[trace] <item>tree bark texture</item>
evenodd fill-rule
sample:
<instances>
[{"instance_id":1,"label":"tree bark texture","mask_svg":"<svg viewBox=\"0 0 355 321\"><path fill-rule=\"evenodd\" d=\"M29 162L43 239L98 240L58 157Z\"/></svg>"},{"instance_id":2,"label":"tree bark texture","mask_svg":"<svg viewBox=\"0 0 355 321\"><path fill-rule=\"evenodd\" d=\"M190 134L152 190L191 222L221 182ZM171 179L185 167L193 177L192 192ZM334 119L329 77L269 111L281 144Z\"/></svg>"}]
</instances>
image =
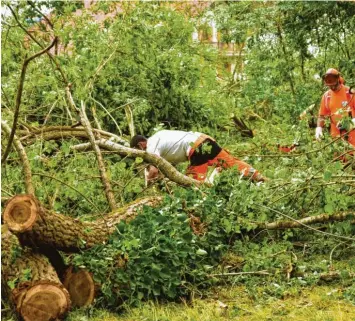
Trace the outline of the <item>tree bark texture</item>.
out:
<instances>
[{"instance_id":1,"label":"tree bark texture","mask_svg":"<svg viewBox=\"0 0 355 321\"><path fill-rule=\"evenodd\" d=\"M142 198L110 213L105 215L93 222L83 222L66 215L51 212L42 207L40 203L31 195L17 195L10 199L6 205L4 212L4 220L8 226L10 231L17 235L21 243L39 247L44 246L50 246L62 251L69 252L77 252L81 249L89 248L97 244L101 244L106 242L111 234L115 231L115 225L122 221L129 221L135 217L143 206L157 206L163 198L159 197Z\"/></svg>"},{"instance_id":2,"label":"tree bark texture","mask_svg":"<svg viewBox=\"0 0 355 321\"><path fill-rule=\"evenodd\" d=\"M34 252L29 248L22 248L16 236L8 231L2 231L2 264L1 268L3 285L6 289L6 293L10 302L19 316L26 321L44 321L55 320L63 318L69 309L71 304L68 292L61 283L55 270L44 255Z\"/></svg>"}]
</instances>

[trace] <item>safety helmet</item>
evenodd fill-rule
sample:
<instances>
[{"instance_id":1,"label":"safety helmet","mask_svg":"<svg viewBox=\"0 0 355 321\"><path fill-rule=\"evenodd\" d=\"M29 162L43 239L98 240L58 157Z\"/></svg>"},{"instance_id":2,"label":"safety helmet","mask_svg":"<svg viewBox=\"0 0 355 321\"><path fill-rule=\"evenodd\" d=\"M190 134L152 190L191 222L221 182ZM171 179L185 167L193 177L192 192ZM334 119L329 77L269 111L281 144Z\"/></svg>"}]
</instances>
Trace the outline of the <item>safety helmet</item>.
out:
<instances>
[{"instance_id":1,"label":"safety helmet","mask_svg":"<svg viewBox=\"0 0 355 321\"><path fill-rule=\"evenodd\" d=\"M322 77L325 84L325 85L330 86L335 85L338 83L340 75L339 71L333 68L331 68L326 71L326 72Z\"/></svg>"}]
</instances>

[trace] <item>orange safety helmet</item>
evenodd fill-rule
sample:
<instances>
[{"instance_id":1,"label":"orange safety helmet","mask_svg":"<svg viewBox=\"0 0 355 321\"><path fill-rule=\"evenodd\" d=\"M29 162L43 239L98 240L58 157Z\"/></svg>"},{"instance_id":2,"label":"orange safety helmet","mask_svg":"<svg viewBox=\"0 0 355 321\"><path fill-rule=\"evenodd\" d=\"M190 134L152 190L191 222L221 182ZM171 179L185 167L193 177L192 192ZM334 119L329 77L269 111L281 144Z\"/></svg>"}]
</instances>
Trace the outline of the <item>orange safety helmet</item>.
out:
<instances>
[{"instance_id":1,"label":"orange safety helmet","mask_svg":"<svg viewBox=\"0 0 355 321\"><path fill-rule=\"evenodd\" d=\"M325 85L329 86L336 85L339 81L340 75L339 71L333 68L331 68L326 71L326 72L322 77L325 84Z\"/></svg>"}]
</instances>

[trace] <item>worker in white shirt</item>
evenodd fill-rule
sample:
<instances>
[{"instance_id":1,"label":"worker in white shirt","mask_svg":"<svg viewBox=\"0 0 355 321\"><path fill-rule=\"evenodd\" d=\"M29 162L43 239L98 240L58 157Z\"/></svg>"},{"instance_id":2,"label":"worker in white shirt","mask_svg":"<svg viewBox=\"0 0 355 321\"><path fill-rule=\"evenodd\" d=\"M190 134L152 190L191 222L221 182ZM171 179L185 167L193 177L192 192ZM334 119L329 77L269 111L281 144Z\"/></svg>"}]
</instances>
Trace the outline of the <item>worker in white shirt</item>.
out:
<instances>
[{"instance_id":1,"label":"worker in white shirt","mask_svg":"<svg viewBox=\"0 0 355 321\"><path fill-rule=\"evenodd\" d=\"M149 138L139 135L132 137L130 144L131 148L137 148L159 156L171 163L175 165L187 161L190 163L185 174L197 180L205 181L209 166L214 166L219 169L235 167L241 172L243 176L250 178L254 181L265 181L264 177L250 165L236 158L219 146L213 138L202 133L196 132L190 132L175 130L161 130ZM154 179L158 176L158 169L150 164L147 176L148 181Z\"/></svg>"}]
</instances>

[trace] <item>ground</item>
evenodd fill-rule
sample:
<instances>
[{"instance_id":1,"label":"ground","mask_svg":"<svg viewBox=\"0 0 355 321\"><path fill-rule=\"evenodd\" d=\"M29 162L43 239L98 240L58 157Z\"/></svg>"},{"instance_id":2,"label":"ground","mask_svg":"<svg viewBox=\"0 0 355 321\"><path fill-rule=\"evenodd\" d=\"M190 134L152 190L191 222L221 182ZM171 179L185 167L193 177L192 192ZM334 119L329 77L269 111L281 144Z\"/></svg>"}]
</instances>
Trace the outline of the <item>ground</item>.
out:
<instances>
[{"instance_id":1,"label":"ground","mask_svg":"<svg viewBox=\"0 0 355 321\"><path fill-rule=\"evenodd\" d=\"M298 321L355 321L355 306L350 302L345 300L342 295L342 288L338 285L324 285L305 289L281 299L270 297L267 299L255 301L247 292L244 286L232 286L212 289L214 293L211 298L199 299L195 299L192 305L184 303L176 304L178 303L161 304L152 302L147 303L138 308L133 308L120 315L108 312L104 310L79 310L73 311L67 321L185 321L223 321L227 320L250 321L260 321L264 320L281 321L287 320ZM263 289L258 287L257 292L263 291Z\"/></svg>"}]
</instances>

